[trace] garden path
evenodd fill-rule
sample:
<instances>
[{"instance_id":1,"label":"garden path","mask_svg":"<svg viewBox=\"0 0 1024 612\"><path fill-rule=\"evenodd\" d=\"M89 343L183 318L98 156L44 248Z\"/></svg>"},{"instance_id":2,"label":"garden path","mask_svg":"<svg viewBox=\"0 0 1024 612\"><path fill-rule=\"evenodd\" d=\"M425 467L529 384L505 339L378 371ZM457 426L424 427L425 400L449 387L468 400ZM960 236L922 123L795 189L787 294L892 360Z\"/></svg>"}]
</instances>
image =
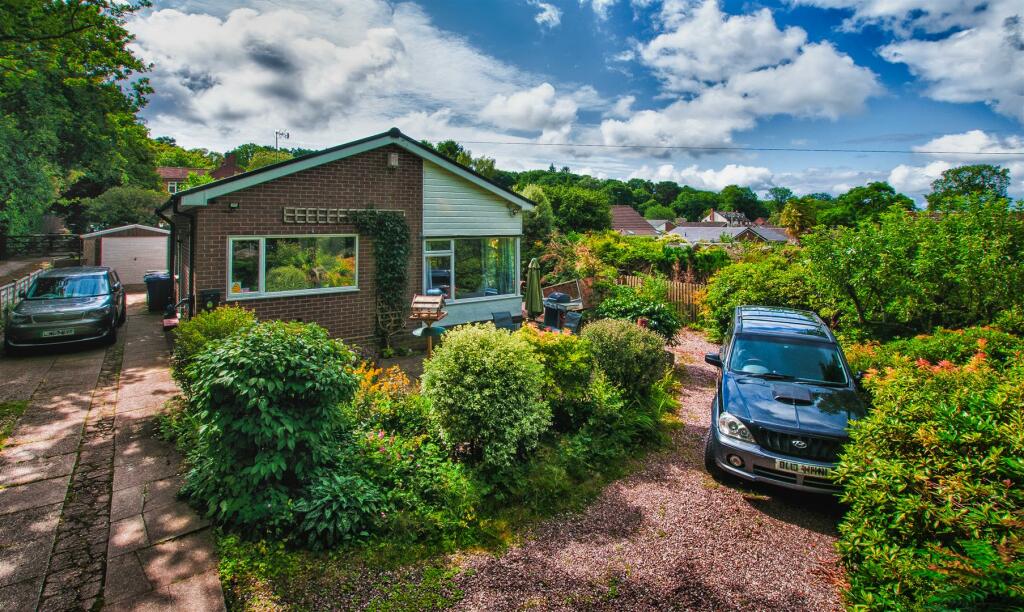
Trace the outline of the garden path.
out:
<instances>
[{"instance_id":1,"label":"garden path","mask_svg":"<svg viewBox=\"0 0 1024 612\"><path fill-rule=\"evenodd\" d=\"M586 511L547 521L531 532L524 543L499 556L475 554L461 560L462 571L456 581L465 594L457 610L516 610L530 608L549 610L811 610L818 612L842 609L839 592L842 576L833 546L840 509L832 499L758 487L723 486L715 481L703 469L702 452L715 385L715 370L703 361L703 353L718 350L696 333L684 332L673 351L686 373L678 412L683 425L672 434L671 450L650 456L636 473L609 486Z\"/></svg>"},{"instance_id":2,"label":"garden path","mask_svg":"<svg viewBox=\"0 0 1024 612\"><path fill-rule=\"evenodd\" d=\"M129 317L116 344L106 349L95 347L0 359L0 401L28 400L28 406L0 454L0 610L94 609L102 605L110 609L155 610L224 610L212 537L206 523L178 499L180 459L172 446L154 438L154 418L177 389L169 375L167 347L158 316L146 312L143 294L129 295Z\"/></svg>"}]
</instances>

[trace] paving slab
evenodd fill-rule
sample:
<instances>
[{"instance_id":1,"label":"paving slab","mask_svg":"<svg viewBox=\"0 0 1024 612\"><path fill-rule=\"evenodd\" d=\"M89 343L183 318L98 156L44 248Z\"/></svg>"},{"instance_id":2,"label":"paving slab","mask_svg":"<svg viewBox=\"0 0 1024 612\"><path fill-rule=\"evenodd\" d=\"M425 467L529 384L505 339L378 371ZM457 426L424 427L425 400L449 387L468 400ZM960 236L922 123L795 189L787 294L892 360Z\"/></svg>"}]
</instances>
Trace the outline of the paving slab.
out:
<instances>
[{"instance_id":1,"label":"paving slab","mask_svg":"<svg viewBox=\"0 0 1024 612\"><path fill-rule=\"evenodd\" d=\"M36 610L36 604L42 585L42 575L16 584L0 587L0 610L7 612L32 612Z\"/></svg>"},{"instance_id":2,"label":"paving slab","mask_svg":"<svg viewBox=\"0 0 1024 612\"><path fill-rule=\"evenodd\" d=\"M59 520L62 503L56 503L46 506L42 506L4 515L0 519L0 547L9 546L27 540L36 540L49 535L51 538Z\"/></svg>"},{"instance_id":3,"label":"paving slab","mask_svg":"<svg viewBox=\"0 0 1024 612\"><path fill-rule=\"evenodd\" d=\"M173 503L159 506L154 509L145 511L144 515L146 531L152 543L159 542L191 533L208 526L210 522L199 517L193 509L184 502L177 501Z\"/></svg>"},{"instance_id":4,"label":"paving slab","mask_svg":"<svg viewBox=\"0 0 1024 612\"><path fill-rule=\"evenodd\" d=\"M141 515L144 505L145 485L137 485L137 486L119 490L113 492L111 505L110 516L111 522L116 521L136 515Z\"/></svg>"},{"instance_id":5,"label":"paving slab","mask_svg":"<svg viewBox=\"0 0 1024 612\"><path fill-rule=\"evenodd\" d=\"M113 522L110 525L107 553L108 557L115 557L150 545L143 516L140 514Z\"/></svg>"},{"instance_id":6,"label":"paving slab","mask_svg":"<svg viewBox=\"0 0 1024 612\"><path fill-rule=\"evenodd\" d=\"M39 481L21 485L13 486L0 489L0 514L7 514L48 505L63 501L66 495L69 478L67 475L52 479Z\"/></svg>"},{"instance_id":7,"label":"paving slab","mask_svg":"<svg viewBox=\"0 0 1024 612\"><path fill-rule=\"evenodd\" d=\"M15 463L40 458L73 453L78 449L81 437L80 432L72 432L70 435L42 440L15 444L8 443L0 453L0 463Z\"/></svg>"},{"instance_id":8,"label":"paving slab","mask_svg":"<svg viewBox=\"0 0 1024 612\"><path fill-rule=\"evenodd\" d=\"M157 544L137 552L148 580L157 587L183 580L217 567L217 561L212 534L209 529L184 536L180 538Z\"/></svg>"},{"instance_id":9,"label":"paving slab","mask_svg":"<svg viewBox=\"0 0 1024 612\"><path fill-rule=\"evenodd\" d=\"M133 552L108 559L104 595L104 600L108 607L112 604L126 600L152 591L153 587L147 579L136 554Z\"/></svg>"},{"instance_id":10,"label":"paving slab","mask_svg":"<svg viewBox=\"0 0 1024 612\"><path fill-rule=\"evenodd\" d=\"M5 463L0 466L0 486L9 486L16 485L53 478L70 474L74 468L77 458L76 453L67 453L67 454L50 457L43 457L15 463Z\"/></svg>"},{"instance_id":11,"label":"paving slab","mask_svg":"<svg viewBox=\"0 0 1024 612\"><path fill-rule=\"evenodd\" d=\"M11 545L0 547L0 586L6 586L45 574L48 560L53 541L52 537L43 537L30 540L26 539Z\"/></svg>"},{"instance_id":12,"label":"paving slab","mask_svg":"<svg viewBox=\"0 0 1024 612\"><path fill-rule=\"evenodd\" d=\"M115 466L113 488L114 492L124 489L169 477L175 475L180 468L180 457L173 455L159 457L145 457L139 461Z\"/></svg>"},{"instance_id":13,"label":"paving slab","mask_svg":"<svg viewBox=\"0 0 1024 612\"><path fill-rule=\"evenodd\" d=\"M219 612L225 610L222 591L217 571L212 570L163 587L148 594L115 604L106 609L118 612L167 612L183 610L203 610L213 612Z\"/></svg>"}]
</instances>

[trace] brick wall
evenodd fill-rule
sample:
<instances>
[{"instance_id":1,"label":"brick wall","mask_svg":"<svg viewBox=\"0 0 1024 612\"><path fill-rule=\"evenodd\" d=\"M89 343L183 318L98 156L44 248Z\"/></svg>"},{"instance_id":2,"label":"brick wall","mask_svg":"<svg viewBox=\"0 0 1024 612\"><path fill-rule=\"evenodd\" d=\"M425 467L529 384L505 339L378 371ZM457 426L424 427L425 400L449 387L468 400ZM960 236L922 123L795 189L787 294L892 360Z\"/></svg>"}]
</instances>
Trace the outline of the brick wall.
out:
<instances>
[{"instance_id":1,"label":"brick wall","mask_svg":"<svg viewBox=\"0 0 1024 612\"><path fill-rule=\"evenodd\" d=\"M422 159L396 146L388 146L319 166L220 197L197 211L196 221L195 292L213 288L227 296L227 240L228 236L302 235L358 233L351 224L284 224L282 212L283 207L368 208L404 210L411 237L407 301L420 288L422 264ZM334 336L368 348L372 343L375 314L375 295L373 245L370 236L360 235L358 258L358 292L242 300L235 302L254 311L260 319L301 320L321 324ZM391 151L399 153L399 168L387 168L387 156ZM239 204L236 210L229 209L228 203Z\"/></svg>"}]
</instances>

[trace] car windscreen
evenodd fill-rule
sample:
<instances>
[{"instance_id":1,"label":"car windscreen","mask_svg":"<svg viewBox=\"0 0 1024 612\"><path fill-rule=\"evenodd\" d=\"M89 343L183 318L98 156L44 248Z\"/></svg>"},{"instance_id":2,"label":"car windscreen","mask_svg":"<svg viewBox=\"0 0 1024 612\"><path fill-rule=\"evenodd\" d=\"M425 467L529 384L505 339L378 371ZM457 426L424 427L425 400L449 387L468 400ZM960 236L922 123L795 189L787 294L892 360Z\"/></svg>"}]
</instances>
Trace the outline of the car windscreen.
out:
<instances>
[{"instance_id":1,"label":"car windscreen","mask_svg":"<svg viewBox=\"0 0 1024 612\"><path fill-rule=\"evenodd\" d=\"M27 294L27 299L45 299L91 297L100 296L109 294L109 286L106 274L96 274L94 275L68 276L49 276L36 278L30 287Z\"/></svg>"},{"instance_id":2,"label":"car windscreen","mask_svg":"<svg viewBox=\"0 0 1024 612\"><path fill-rule=\"evenodd\" d=\"M735 340L731 350L729 367L732 372L755 376L785 378L800 381L845 385L849 382L838 349L832 344L813 342L801 342L786 338L748 337L739 336Z\"/></svg>"}]
</instances>

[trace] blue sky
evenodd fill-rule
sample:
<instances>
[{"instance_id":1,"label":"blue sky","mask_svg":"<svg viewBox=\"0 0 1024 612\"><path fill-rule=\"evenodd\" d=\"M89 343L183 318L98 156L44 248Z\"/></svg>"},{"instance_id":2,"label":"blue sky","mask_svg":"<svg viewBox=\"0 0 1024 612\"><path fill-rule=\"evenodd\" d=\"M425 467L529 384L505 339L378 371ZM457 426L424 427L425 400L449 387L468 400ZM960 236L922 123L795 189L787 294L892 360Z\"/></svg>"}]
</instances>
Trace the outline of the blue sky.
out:
<instances>
[{"instance_id":1,"label":"blue sky","mask_svg":"<svg viewBox=\"0 0 1024 612\"><path fill-rule=\"evenodd\" d=\"M510 169L569 165L573 170L607 177L669 179L709 189L735 183L763 190L778 184L800 192L839 191L873 180L888 180L905 192L919 196L945 167L979 160L1007 165L1014 174L1013 194L1024 195L1024 156L1010 154L1024 149L1024 6L1016 0L790 0L783 2L688 0L460 0L390 3L383 0L336 0L314 4L285 0L245 1L159 1L132 22L137 52L153 65L154 99L144 115L155 135L173 135L181 144L223 149L244 141L271 142L275 128L289 129L293 145L323 147L398 126L416 138L454 138ZM693 146L940 150L947 154L694 151ZM976 150L996 154L983 157L966 155Z\"/></svg>"}]
</instances>

